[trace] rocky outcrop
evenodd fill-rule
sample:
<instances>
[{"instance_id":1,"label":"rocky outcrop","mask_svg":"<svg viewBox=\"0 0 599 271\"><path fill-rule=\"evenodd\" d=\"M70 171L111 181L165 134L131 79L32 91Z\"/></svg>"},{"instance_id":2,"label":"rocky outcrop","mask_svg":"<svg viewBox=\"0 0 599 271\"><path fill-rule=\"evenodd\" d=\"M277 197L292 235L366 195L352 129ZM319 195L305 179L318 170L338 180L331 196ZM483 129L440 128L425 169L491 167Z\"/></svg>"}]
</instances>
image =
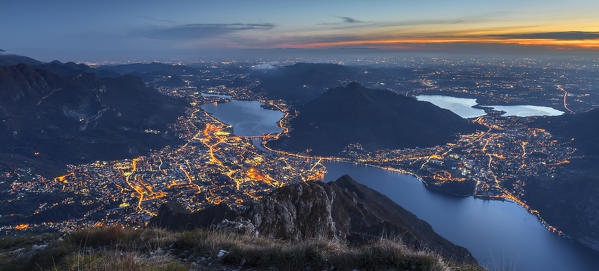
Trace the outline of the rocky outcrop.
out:
<instances>
[{"instance_id":1,"label":"rocky outcrop","mask_svg":"<svg viewBox=\"0 0 599 271\"><path fill-rule=\"evenodd\" d=\"M159 227L168 229L174 231L180 231L189 230L197 228L209 228L223 221L236 217L235 213L226 205L220 205L212 206L198 212L191 213L175 201L162 205L159 210L158 215L152 218L149 223L149 227Z\"/></svg>"},{"instance_id":2,"label":"rocky outcrop","mask_svg":"<svg viewBox=\"0 0 599 271\"><path fill-rule=\"evenodd\" d=\"M362 245L371 243L381 238L398 239L410 249L432 251L456 263L476 263L473 257L466 249L453 244L434 232L429 224L419 219L415 215L404 209L385 196L355 181L347 175L332 183L314 182L293 184L276 190L251 206L248 210L228 217L217 223L218 218L227 216L212 209L225 207L214 207L192 214L167 214L170 210L165 207L161 208L158 216L151 221L150 225L172 229L189 229L189 227L181 228L177 225L194 225L201 228L209 228L238 233L250 234L275 239L298 241L313 239L335 240L353 245Z\"/></svg>"},{"instance_id":3,"label":"rocky outcrop","mask_svg":"<svg viewBox=\"0 0 599 271\"><path fill-rule=\"evenodd\" d=\"M464 248L456 246L434 232L431 226L383 195L355 181L350 177L346 175L332 183L315 182L295 184L276 190L251 209L249 215L253 222L259 235L273 238L297 240L319 238L335 239L357 245L369 243L382 237L389 238L397 238L410 248L418 250L432 250L447 259L457 262L474 263L475 261L471 254Z\"/></svg>"},{"instance_id":4,"label":"rocky outcrop","mask_svg":"<svg viewBox=\"0 0 599 271\"><path fill-rule=\"evenodd\" d=\"M260 203L254 205L250 212L249 216L259 233L261 235L273 238L294 240L313 239L328 239L339 238L332 215L334 195L328 187L322 183L300 183L278 189L268 196L263 199Z\"/></svg>"}]
</instances>

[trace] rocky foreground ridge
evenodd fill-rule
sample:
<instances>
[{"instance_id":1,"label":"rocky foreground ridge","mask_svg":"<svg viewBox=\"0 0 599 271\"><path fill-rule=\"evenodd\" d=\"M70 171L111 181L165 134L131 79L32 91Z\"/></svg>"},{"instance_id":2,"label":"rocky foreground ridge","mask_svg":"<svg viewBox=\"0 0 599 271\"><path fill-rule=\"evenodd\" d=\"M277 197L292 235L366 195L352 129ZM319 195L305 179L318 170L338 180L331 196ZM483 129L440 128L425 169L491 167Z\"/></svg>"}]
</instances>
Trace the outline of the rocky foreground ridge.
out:
<instances>
[{"instance_id":1,"label":"rocky foreground ridge","mask_svg":"<svg viewBox=\"0 0 599 271\"><path fill-rule=\"evenodd\" d=\"M215 229L271 239L299 242L309 240L332 240L355 246L370 244L384 238L398 240L410 249L418 251L430 251L452 262L466 264L476 264L475 259L466 249L455 245L434 232L429 224L404 209L385 196L357 182L347 175L332 183L315 182L294 184L276 190L259 202L254 204L246 212L236 212L226 207L216 206L194 213L187 213L175 204L166 205L161 208L158 215L150 221L150 226L165 228L172 230L190 230L196 228Z\"/></svg>"},{"instance_id":2,"label":"rocky foreground ridge","mask_svg":"<svg viewBox=\"0 0 599 271\"><path fill-rule=\"evenodd\" d=\"M0 238L0 270L227 270L482 270L467 250L452 244L432 231L430 226L382 195L354 181L347 175L332 183L313 182L296 184L278 189L243 212L237 212L223 206L215 206L196 213L187 212L176 204L165 205L145 229L126 229L118 225L102 226L72 233L48 233L40 235Z\"/></svg>"}]
</instances>

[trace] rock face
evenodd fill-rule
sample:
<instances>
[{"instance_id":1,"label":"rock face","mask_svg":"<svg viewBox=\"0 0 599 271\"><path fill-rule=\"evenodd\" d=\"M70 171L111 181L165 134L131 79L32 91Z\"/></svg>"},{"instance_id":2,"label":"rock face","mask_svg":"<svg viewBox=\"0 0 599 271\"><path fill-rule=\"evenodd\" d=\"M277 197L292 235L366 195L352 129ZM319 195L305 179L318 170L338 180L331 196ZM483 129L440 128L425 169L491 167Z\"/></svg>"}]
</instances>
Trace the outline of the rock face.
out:
<instances>
[{"instance_id":1,"label":"rock face","mask_svg":"<svg viewBox=\"0 0 599 271\"><path fill-rule=\"evenodd\" d=\"M355 181L350 177L346 175L336 181L329 183L315 182L295 184L276 190L253 207L249 213L259 235L280 239L300 240L318 238L335 239L357 245L367 243L383 237L401 239L404 244L413 249L433 250L445 258L456 262L475 263L474 259L466 249L456 246L434 232L429 224L419 219L414 215L401 207L385 196Z\"/></svg>"},{"instance_id":2,"label":"rock face","mask_svg":"<svg viewBox=\"0 0 599 271\"><path fill-rule=\"evenodd\" d=\"M366 244L384 237L390 239L399 238L407 247L418 250L431 250L445 258L457 263L476 263L475 259L466 249L453 244L434 232L429 224L421 220L383 195L358 183L346 175L332 183L314 182L293 184L276 190L251 206L248 210L215 224L219 217L211 208L192 214L168 214L169 208L161 208L159 214L149 225L174 229L182 229L177 225L193 225L200 227L246 233L270 238L297 241L312 239L336 240L354 245Z\"/></svg>"},{"instance_id":3,"label":"rock face","mask_svg":"<svg viewBox=\"0 0 599 271\"><path fill-rule=\"evenodd\" d=\"M153 217L149 222L149 226L156 227L166 228L170 230L177 231L191 230L195 228L208 228L225 220L235 217L234 213L227 205L218 205L209 207L199 212L190 213L177 203L175 202L170 202L161 206L161 207L157 216Z\"/></svg>"},{"instance_id":4,"label":"rock face","mask_svg":"<svg viewBox=\"0 0 599 271\"><path fill-rule=\"evenodd\" d=\"M273 238L292 240L315 239L328 239L339 238L332 214L334 197L336 197L327 186L321 183L301 183L281 188L276 190L251 209L249 215L259 234L265 236Z\"/></svg>"}]
</instances>

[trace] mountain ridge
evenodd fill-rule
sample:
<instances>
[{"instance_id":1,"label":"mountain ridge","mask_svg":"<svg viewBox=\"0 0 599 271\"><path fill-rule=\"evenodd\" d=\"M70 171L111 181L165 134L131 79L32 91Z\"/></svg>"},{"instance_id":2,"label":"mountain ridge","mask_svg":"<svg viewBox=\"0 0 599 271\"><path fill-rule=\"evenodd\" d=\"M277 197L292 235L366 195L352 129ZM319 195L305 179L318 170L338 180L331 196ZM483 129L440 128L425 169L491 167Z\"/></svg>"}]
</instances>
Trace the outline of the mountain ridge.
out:
<instances>
[{"instance_id":1,"label":"mountain ridge","mask_svg":"<svg viewBox=\"0 0 599 271\"><path fill-rule=\"evenodd\" d=\"M340 152L349 144L359 143L367 150L425 147L441 144L451 140L459 133L466 133L473 132L477 126L446 109L442 109L430 103L418 101L414 98L400 95L387 90L366 88L355 82L343 87L339 87L328 90L321 96L296 108L299 113L297 117L289 121L290 133L276 141L270 142L271 146L288 151L302 152L309 148L314 153L320 155L334 155Z\"/></svg>"},{"instance_id":2,"label":"mountain ridge","mask_svg":"<svg viewBox=\"0 0 599 271\"><path fill-rule=\"evenodd\" d=\"M270 98L277 99L283 99L293 104L302 104L314 99L323 94L326 89L335 87L346 81L359 75L358 70L350 67L341 65L324 63L298 63L281 67L271 70L253 72L253 76L261 82L253 91L262 94Z\"/></svg>"},{"instance_id":3,"label":"mountain ridge","mask_svg":"<svg viewBox=\"0 0 599 271\"><path fill-rule=\"evenodd\" d=\"M164 227L171 230L191 230L195 228L215 229L260 236L270 239L290 240L296 242L315 239L336 240L358 246L372 243L383 237L400 239L403 245L416 250L430 250L455 263L476 264L476 261L466 249L453 244L434 232L431 226L383 195L357 182L347 175L333 182L325 183L317 181L289 185L275 190L257 202L251 205L247 211L235 211L223 206L215 206L193 213L186 213L174 204L163 206L157 216L150 221L149 225L153 227Z\"/></svg>"},{"instance_id":4,"label":"mountain ridge","mask_svg":"<svg viewBox=\"0 0 599 271\"><path fill-rule=\"evenodd\" d=\"M20 64L15 66L0 67L0 140L5 143L0 146L0 153L16 154L57 165L53 162L77 162L113 159L145 152L149 149L176 142L178 140L165 129L186 109L183 101L164 96L156 91L147 87L141 79L133 76L122 76L114 78L99 78L93 73L81 73L73 75L60 75L41 69ZM164 130L160 135L146 134L145 129Z\"/></svg>"},{"instance_id":5,"label":"mountain ridge","mask_svg":"<svg viewBox=\"0 0 599 271\"><path fill-rule=\"evenodd\" d=\"M546 117L540 118L531 124L531 127L545 128L561 140L571 142L576 149L577 157L559 169L555 176L538 176L527 178L527 184L528 188L524 198L531 208L539 210L542 217L550 224L555 226L569 236L586 246L599 252L599 201L597 197L599 193L599 171L597 167L599 160L599 108L582 113L571 114L555 117Z\"/></svg>"}]
</instances>

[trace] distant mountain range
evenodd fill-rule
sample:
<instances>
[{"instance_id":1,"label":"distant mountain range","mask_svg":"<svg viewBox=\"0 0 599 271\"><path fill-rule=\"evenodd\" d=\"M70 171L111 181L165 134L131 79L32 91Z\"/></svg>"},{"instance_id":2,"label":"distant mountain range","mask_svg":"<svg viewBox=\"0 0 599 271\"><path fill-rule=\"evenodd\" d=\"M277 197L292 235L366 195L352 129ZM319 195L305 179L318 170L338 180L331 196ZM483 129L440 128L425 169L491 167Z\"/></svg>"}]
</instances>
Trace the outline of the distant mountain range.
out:
<instances>
[{"instance_id":1,"label":"distant mountain range","mask_svg":"<svg viewBox=\"0 0 599 271\"><path fill-rule=\"evenodd\" d=\"M269 69L260 69L252 71L248 77L260 83L252 90L267 97L275 99L283 99L292 104L296 105L300 105L310 101L322 95L327 89L332 88L352 82L357 82L370 88L392 88L397 91L404 93L420 86L421 84L412 79L417 78L417 73L412 69L404 67L395 67L351 66L335 64L321 63L296 63L296 64L285 66L275 66Z\"/></svg>"},{"instance_id":2,"label":"distant mountain range","mask_svg":"<svg viewBox=\"0 0 599 271\"><path fill-rule=\"evenodd\" d=\"M163 74L167 73L169 74L176 75L187 74L195 72L195 69L185 65L171 64L160 63L156 62L150 63L135 63L129 64L107 65L99 66L98 69L101 70L109 70L121 74L133 74L137 75L144 74Z\"/></svg>"},{"instance_id":3,"label":"distant mountain range","mask_svg":"<svg viewBox=\"0 0 599 271\"><path fill-rule=\"evenodd\" d=\"M326 89L335 87L348 82L352 77L354 81L359 74L359 70L351 67L333 64L298 63L293 65L281 67L273 70L257 71L251 75L261 82L254 91L265 95L271 98L282 99L292 103L302 104L316 98L324 93Z\"/></svg>"},{"instance_id":4,"label":"distant mountain range","mask_svg":"<svg viewBox=\"0 0 599 271\"><path fill-rule=\"evenodd\" d=\"M199 72L190 66L173 64L169 64L153 62L154 63L138 63L114 65L105 65L97 67L97 70L101 72L114 73L121 75L133 75L141 78L146 82L151 83L157 80L161 80L160 85L168 87L181 87L185 86L185 82L181 78L182 75L196 74Z\"/></svg>"},{"instance_id":5,"label":"distant mountain range","mask_svg":"<svg viewBox=\"0 0 599 271\"><path fill-rule=\"evenodd\" d=\"M25 163L46 162L42 164L54 165L64 163L114 159L144 153L150 148L156 148L175 142L176 138L167 132L167 126L185 111L185 103L162 95L145 85L141 79L133 76L122 76L111 78L100 78L94 73L88 73L89 67L72 63L50 62L32 67L24 64L0 67L0 142L1 162L19 165ZM146 130L162 131L158 134L146 133Z\"/></svg>"},{"instance_id":6,"label":"distant mountain range","mask_svg":"<svg viewBox=\"0 0 599 271\"><path fill-rule=\"evenodd\" d=\"M84 73L94 73L97 77L106 78L112 78L127 75L132 75L142 78L145 82L149 82L153 81L157 78L168 78L163 82L164 86L179 87L186 85L179 76L197 73L196 69L192 67L184 65L160 63L156 62L148 63L138 63L111 65L103 65L92 67L84 64L71 62L63 63L57 60L49 62L43 62L24 56L5 54L0 54L0 66L13 66L19 64L25 64L33 68L40 69L59 75L74 75Z\"/></svg>"},{"instance_id":7,"label":"distant mountain range","mask_svg":"<svg viewBox=\"0 0 599 271\"><path fill-rule=\"evenodd\" d=\"M11 54L6 54L1 51L0 52L0 66L11 66L19 64L36 65L42 64L42 62L29 57Z\"/></svg>"},{"instance_id":8,"label":"distant mountain range","mask_svg":"<svg viewBox=\"0 0 599 271\"><path fill-rule=\"evenodd\" d=\"M532 126L548 129L553 135L572 142L577 149L576 155L581 157L572 159L568 165L562 166L553 179L549 176L540 176L532 177L527 180L527 186L525 198L528 204L534 209L538 209L545 220L575 239L592 248L599 251L599 122L599 108L583 113L565 115L557 117L544 117L535 122Z\"/></svg>"},{"instance_id":9,"label":"distant mountain range","mask_svg":"<svg viewBox=\"0 0 599 271\"><path fill-rule=\"evenodd\" d=\"M98 70L84 64L80 64L72 62L63 63L57 60L49 62L42 62L25 56L5 54L0 54L0 66L12 66L20 64L24 64L36 69L40 69L59 75L75 75L83 73L93 73L100 77L117 77L122 74L115 72L106 69Z\"/></svg>"},{"instance_id":10,"label":"distant mountain range","mask_svg":"<svg viewBox=\"0 0 599 271\"><path fill-rule=\"evenodd\" d=\"M101 78L110 77L112 78L121 76L121 74L108 70L100 70L92 68L84 64L78 64L73 62L69 62L63 63L56 60L51 62L38 64L36 65L30 65L34 68L45 70L49 72L54 73L58 75L71 76L83 73L92 73Z\"/></svg>"},{"instance_id":11,"label":"distant mountain range","mask_svg":"<svg viewBox=\"0 0 599 271\"><path fill-rule=\"evenodd\" d=\"M445 143L451 140L459 133L469 133L474 131L477 126L446 109L442 109L428 102L417 101L415 98L404 96L385 90L368 89L356 83L352 83L344 87L338 87L329 90L319 97L297 108L300 114L289 122L290 130L289 135L271 143L274 147L297 152L302 152L310 149L314 154L325 155L336 154L344 149L348 144L359 143L367 150L374 150L386 148L427 147Z\"/></svg>"}]
</instances>

